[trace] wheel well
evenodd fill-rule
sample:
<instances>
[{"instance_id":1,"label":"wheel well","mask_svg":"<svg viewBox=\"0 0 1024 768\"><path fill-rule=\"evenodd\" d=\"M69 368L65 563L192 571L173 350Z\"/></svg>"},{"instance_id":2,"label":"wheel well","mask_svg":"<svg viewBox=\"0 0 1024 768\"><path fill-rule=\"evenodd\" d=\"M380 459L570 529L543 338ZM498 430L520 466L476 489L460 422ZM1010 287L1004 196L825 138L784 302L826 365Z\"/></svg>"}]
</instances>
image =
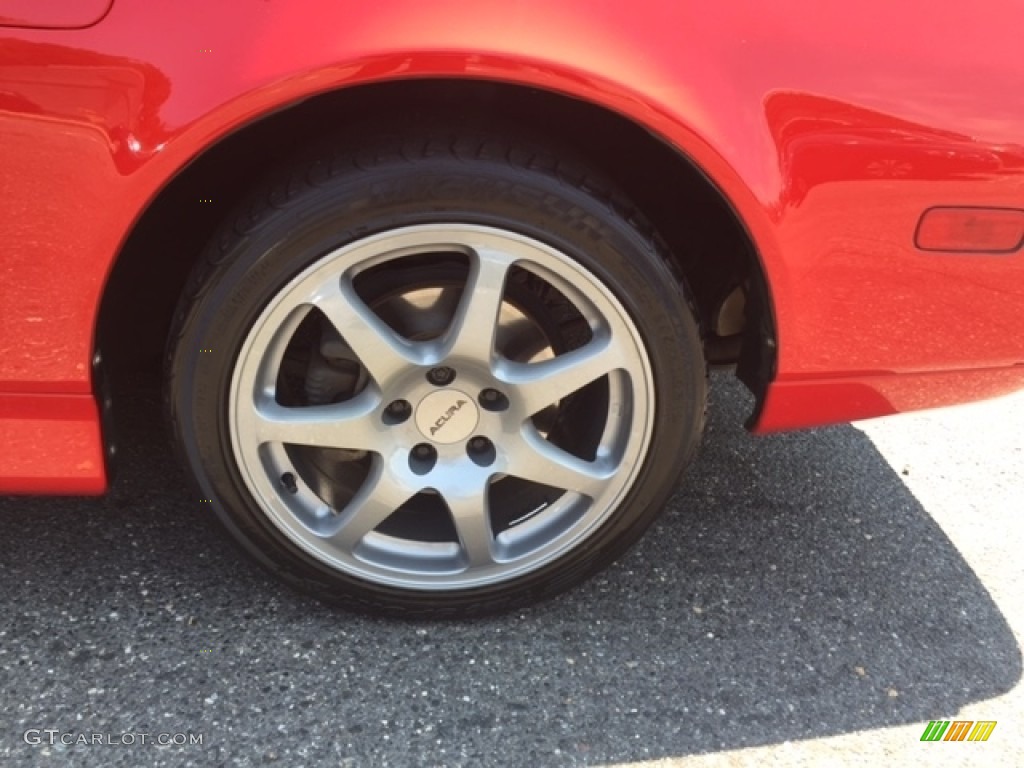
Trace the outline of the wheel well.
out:
<instances>
[{"instance_id":1,"label":"wheel well","mask_svg":"<svg viewBox=\"0 0 1024 768\"><path fill-rule=\"evenodd\" d=\"M691 287L705 332L707 356L712 363L739 363L738 374L759 399L774 370L774 324L767 286L754 245L734 211L709 179L682 154L628 119L586 102L537 89L482 81L416 80L355 87L311 98L246 126L201 154L166 186L141 217L121 251L106 287L96 335L116 392L160 377L163 349L174 308L197 255L229 212L268 171L267 165L252 158L284 159L323 139L358 140L353 125L392 120L413 124L421 120L451 120L459 124L498 125L567 147L609 177L641 208L667 243L679 270Z\"/></svg>"}]
</instances>

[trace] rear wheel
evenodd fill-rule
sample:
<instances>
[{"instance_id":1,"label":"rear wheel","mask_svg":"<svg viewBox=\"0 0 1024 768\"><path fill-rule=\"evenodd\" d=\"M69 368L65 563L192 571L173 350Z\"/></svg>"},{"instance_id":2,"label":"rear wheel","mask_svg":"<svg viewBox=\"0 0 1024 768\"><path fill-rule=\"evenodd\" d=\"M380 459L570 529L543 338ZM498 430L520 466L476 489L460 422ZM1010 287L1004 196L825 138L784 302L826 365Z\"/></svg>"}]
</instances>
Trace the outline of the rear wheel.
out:
<instances>
[{"instance_id":1,"label":"rear wheel","mask_svg":"<svg viewBox=\"0 0 1024 768\"><path fill-rule=\"evenodd\" d=\"M218 239L201 264L178 318L169 364L168 399L177 439L203 493L244 548L285 578L321 597L358 607L404 614L461 616L511 608L563 590L602 568L635 541L654 518L697 443L705 407L705 369L694 313L643 222L604 185L534 152L492 140L461 142L446 136L442 142L384 143L368 158L328 152L296 165L291 176L271 185Z\"/></svg>"}]
</instances>

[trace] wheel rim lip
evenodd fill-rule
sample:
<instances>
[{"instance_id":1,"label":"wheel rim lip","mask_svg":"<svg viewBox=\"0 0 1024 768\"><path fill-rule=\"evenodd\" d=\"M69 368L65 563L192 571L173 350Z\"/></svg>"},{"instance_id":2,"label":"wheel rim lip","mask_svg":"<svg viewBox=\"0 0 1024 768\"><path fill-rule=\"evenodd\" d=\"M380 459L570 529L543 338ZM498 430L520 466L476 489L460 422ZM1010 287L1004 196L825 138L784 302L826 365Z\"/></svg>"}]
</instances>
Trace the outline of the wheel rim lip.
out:
<instances>
[{"instance_id":1,"label":"wheel rim lip","mask_svg":"<svg viewBox=\"0 0 1024 768\"><path fill-rule=\"evenodd\" d=\"M493 585L527 575L564 556L608 521L632 489L649 453L656 414L652 366L641 336L628 312L612 291L585 266L551 245L514 231L473 224L448 222L401 227L360 239L326 253L289 280L270 300L247 332L233 370L229 389L228 422L232 453L245 488L257 504L267 521L303 552L329 568L378 585L418 591L447 591ZM602 320L611 308L614 324L625 331L639 367L629 378L631 425L628 429L618 470L575 523L527 556L493 563L489 568L431 572L385 567L350 553L325 547L324 540L296 515L267 469L285 456L284 443L275 443L263 458L265 446L250 446L238 412L255 397L255 386L265 365L265 349L256 349L262 340L282 335L281 326L270 326L296 291L308 295L307 286L329 279L350 278L371 267L417 253L473 250L469 243L487 242L502 241L520 255L513 262L540 274L559 289L571 289L570 301L603 307ZM442 555L445 547L423 542L412 542L421 548L425 566ZM395 543L388 537L372 531L363 542L384 552ZM568 490L552 507L580 504L580 496ZM375 467L405 460L394 453L377 457ZM411 392L408 398L415 404L421 398ZM414 418L409 420L410 428L418 432ZM486 418L487 412L480 408L479 415ZM438 361L422 361L425 366Z\"/></svg>"}]
</instances>

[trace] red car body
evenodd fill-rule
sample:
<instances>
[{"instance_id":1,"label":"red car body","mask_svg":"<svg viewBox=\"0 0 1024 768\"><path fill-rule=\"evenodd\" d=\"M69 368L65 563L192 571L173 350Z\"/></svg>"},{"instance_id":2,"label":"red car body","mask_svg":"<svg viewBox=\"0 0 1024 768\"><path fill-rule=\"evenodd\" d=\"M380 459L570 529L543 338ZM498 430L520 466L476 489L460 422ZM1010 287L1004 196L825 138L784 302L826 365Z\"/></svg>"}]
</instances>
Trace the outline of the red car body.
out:
<instances>
[{"instance_id":1,"label":"red car body","mask_svg":"<svg viewBox=\"0 0 1024 768\"><path fill-rule=\"evenodd\" d=\"M1019 35L1024 14L1015 0L962 4L895 4L878 0L842 5L783 0L771 4L650 0L515 0L353 3L301 0L27 2L0 0L0 447L0 492L97 493L107 487L103 437L92 369L99 311L109 277L133 228L182 168L243 127L312 96L374 82L425 78L500 82L565 95L624 117L687 157L715 185L742 223L759 257L774 324L774 357L751 428L770 431L870 417L988 397L1024 387L1024 233L1024 132L1024 62ZM939 209L939 219L921 222L930 209Z\"/></svg>"}]
</instances>

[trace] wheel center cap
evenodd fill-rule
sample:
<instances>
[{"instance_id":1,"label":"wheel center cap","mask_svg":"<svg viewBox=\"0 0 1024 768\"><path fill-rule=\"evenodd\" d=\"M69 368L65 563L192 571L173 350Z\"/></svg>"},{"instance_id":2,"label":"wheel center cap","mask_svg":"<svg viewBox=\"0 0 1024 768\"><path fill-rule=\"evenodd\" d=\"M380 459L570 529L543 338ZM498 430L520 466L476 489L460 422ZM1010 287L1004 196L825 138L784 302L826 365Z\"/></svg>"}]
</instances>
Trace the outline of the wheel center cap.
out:
<instances>
[{"instance_id":1,"label":"wheel center cap","mask_svg":"<svg viewBox=\"0 0 1024 768\"><path fill-rule=\"evenodd\" d=\"M457 389L443 389L431 393L422 399L416 408L415 417L416 424L423 436L434 443L449 444L467 439L476 428L479 418L479 409L471 397Z\"/></svg>"}]
</instances>

